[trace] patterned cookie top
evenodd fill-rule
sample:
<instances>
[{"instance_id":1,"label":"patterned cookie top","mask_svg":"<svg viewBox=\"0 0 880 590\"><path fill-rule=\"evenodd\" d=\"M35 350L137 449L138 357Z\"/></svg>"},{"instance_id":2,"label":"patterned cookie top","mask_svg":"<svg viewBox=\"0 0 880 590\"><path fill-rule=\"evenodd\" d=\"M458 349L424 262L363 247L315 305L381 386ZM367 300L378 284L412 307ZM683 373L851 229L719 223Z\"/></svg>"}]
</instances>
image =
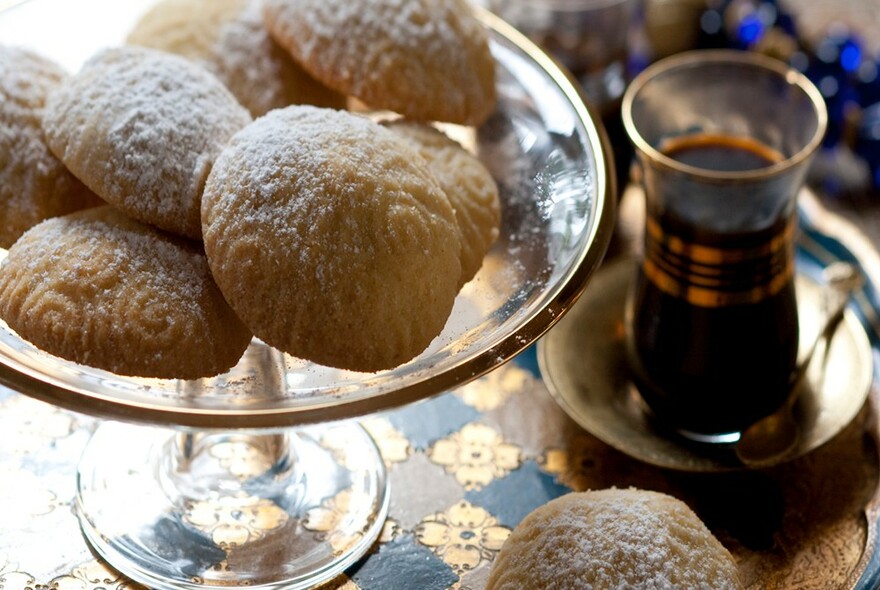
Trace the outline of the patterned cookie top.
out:
<instances>
[{"instance_id":1,"label":"patterned cookie top","mask_svg":"<svg viewBox=\"0 0 880 590\"><path fill-rule=\"evenodd\" d=\"M476 125L485 120L494 108L496 99L494 61L489 49L487 32L475 17L473 10L466 0L265 0L264 17L270 32L314 77L340 92L354 96L373 108L392 110L414 119L443 121Z\"/></svg>"},{"instance_id":2,"label":"patterned cookie top","mask_svg":"<svg viewBox=\"0 0 880 590\"><path fill-rule=\"evenodd\" d=\"M18 47L0 45L0 96L3 100L0 104L3 114L17 108L30 113L40 110L44 107L47 95L65 80L68 76L67 72L57 64L31 50Z\"/></svg>"},{"instance_id":3,"label":"patterned cookie top","mask_svg":"<svg viewBox=\"0 0 880 590\"><path fill-rule=\"evenodd\" d=\"M261 340L289 354L321 364L360 371L373 371L394 367L420 353L443 328L457 294L460 271L460 239L451 205L424 160L399 137L368 119L342 111L301 106L274 110L238 133L217 160L206 187L203 203L204 243L213 274L228 301Z\"/></svg>"},{"instance_id":4,"label":"patterned cookie top","mask_svg":"<svg viewBox=\"0 0 880 590\"><path fill-rule=\"evenodd\" d=\"M100 204L100 199L79 182L50 151L44 140L41 121L47 96L68 78L68 74L57 64L27 49L0 45L0 212L0 247L8 248L24 231L46 218L71 212L89 206Z\"/></svg>"},{"instance_id":5,"label":"patterned cookie top","mask_svg":"<svg viewBox=\"0 0 880 590\"><path fill-rule=\"evenodd\" d=\"M452 205L462 238L462 273L460 285L470 281L481 268L485 256L498 237L501 217L498 187L488 170L477 157L441 131L431 126L410 121L399 119L384 123L388 128L409 141L428 163Z\"/></svg>"},{"instance_id":6,"label":"patterned cookie top","mask_svg":"<svg viewBox=\"0 0 880 590\"><path fill-rule=\"evenodd\" d=\"M255 117L264 114L270 110L294 104L310 104L341 109L346 103L345 97L320 83L310 76L272 39L263 23L261 0L161 0L140 18L129 34L127 43L163 50L182 55L199 63L216 75Z\"/></svg>"},{"instance_id":7,"label":"patterned cookie top","mask_svg":"<svg viewBox=\"0 0 880 590\"><path fill-rule=\"evenodd\" d=\"M496 559L486 590L519 590L525 588L546 588L548 579L554 581L553 588L711 588L719 590L738 590L742 588L735 560L687 504L667 494L633 488L625 489L610 488L569 494L554 499L534 510L517 525Z\"/></svg>"},{"instance_id":8,"label":"patterned cookie top","mask_svg":"<svg viewBox=\"0 0 880 590\"><path fill-rule=\"evenodd\" d=\"M203 68L181 57L152 49L129 46L104 50L91 58L75 76L50 96L45 110L44 127L49 146L68 168L98 195L134 218L191 238L199 238L201 231L199 208L205 180L217 155L232 135L251 121L250 115L216 77Z\"/></svg>"},{"instance_id":9,"label":"patterned cookie top","mask_svg":"<svg viewBox=\"0 0 880 590\"><path fill-rule=\"evenodd\" d=\"M206 259L197 244L126 217L111 206L103 206L44 221L29 230L10 250L0 269L0 316L20 335L50 354L124 375L190 379L217 375L236 364L252 336L226 303L212 279Z\"/></svg>"}]
</instances>

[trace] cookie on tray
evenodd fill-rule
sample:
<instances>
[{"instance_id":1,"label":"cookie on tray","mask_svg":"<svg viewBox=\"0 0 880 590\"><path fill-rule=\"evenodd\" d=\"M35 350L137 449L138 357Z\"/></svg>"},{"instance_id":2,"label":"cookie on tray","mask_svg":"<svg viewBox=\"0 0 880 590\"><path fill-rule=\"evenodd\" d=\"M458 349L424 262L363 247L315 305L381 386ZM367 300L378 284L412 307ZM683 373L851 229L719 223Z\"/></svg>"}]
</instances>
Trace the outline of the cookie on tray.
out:
<instances>
[{"instance_id":1,"label":"cookie on tray","mask_svg":"<svg viewBox=\"0 0 880 590\"><path fill-rule=\"evenodd\" d=\"M536 509L517 525L495 559L486 590L555 589L559 590L639 588L682 588L724 590L742 589L736 563L730 553L712 534L696 514L683 502L669 495L632 488L622 489L611 488L563 495Z\"/></svg>"},{"instance_id":2,"label":"cookie on tray","mask_svg":"<svg viewBox=\"0 0 880 590\"><path fill-rule=\"evenodd\" d=\"M45 219L101 204L101 200L70 173L66 168L50 151L43 136L42 117L47 95L57 89L69 76L59 65L29 49L0 45L0 247L7 248L28 229Z\"/></svg>"},{"instance_id":3,"label":"cookie on tray","mask_svg":"<svg viewBox=\"0 0 880 590\"><path fill-rule=\"evenodd\" d=\"M43 124L49 148L73 173L98 195L130 216L163 229L194 239L201 238L200 201L205 181L215 158L232 135L251 121L250 115L216 77L203 68L180 56L147 48L127 46L103 50L88 60L79 72L49 96L44 115Z\"/></svg>"},{"instance_id":4,"label":"cookie on tray","mask_svg":"<svg viewBox=\"0 0 880 590\"><path fill-rule=\"evenodd\" d=\"M206 185L202 206L204 245L212 271L227 300L258 338L288 354L327 366L366 372L393 368L421 353L442 330L452 309L460 275L460 239L451 205L425 161L401 138L367 118L347 112L304 106L294 106L272 111L235 135L217 160Z\"/></svg>"},{"instance_id":5,"label":"cookie on tray","mask_svg":"<svg viewBox=\"0 0 880 590\"><path fill-rule=\"evenodd\" d=\"M14 244L0 268L0 316L20 336L46 352L71 361L128 376L192 379L217 375L236 365L252 336L225 301L212 278L204 253L198 244L131 219L108 205L49 219L31 228Z\"/></svg>"},{"instance_id":6,"label":"cookie on tray","mask_svg":"<svg viewBox=\"0 0 880 590\"><path fill-rule=\"evenodd\" d=\"M264 20L271 34L314 77L343 94L354 96L374 109L394 111L412 119L441 121L476 126L486 120L494 109L496 100L494 60L490 52L487 31L479 21L467 0L264 0Z\"/></svg>"},{"instance_id":7,"label":"cookie on tray","mask_svg":"<svg viewBox=\"0 0 880 590\"><path fill-rule=\"evenodd\" d=\"M255 117L274 109L294 104L311 104L324 107L341 108L346 107L346 96L328 88L310 76L272 39L264 25L262 17L262 0L162 0L141 17L130 32L126 42L130 44L150 47L182 55L199 63L214 73Z\"/></svg>"},{"instance_id":8,"label":"cookie on tray","mask_svg":"<svg viewBox=\"0 0 880 590\"><path fill-rule=\"evenodd\" d=\"M488 251L499 235L500 217L500 205L498 188L490 173L479 159L454 140L432 126L402 119L398 119L384 123L390 129L413 143L414 147L428 162L450 201L462 236L462 268L461 285L471 280L479 270Z\"/></svg>"}]
</instances>

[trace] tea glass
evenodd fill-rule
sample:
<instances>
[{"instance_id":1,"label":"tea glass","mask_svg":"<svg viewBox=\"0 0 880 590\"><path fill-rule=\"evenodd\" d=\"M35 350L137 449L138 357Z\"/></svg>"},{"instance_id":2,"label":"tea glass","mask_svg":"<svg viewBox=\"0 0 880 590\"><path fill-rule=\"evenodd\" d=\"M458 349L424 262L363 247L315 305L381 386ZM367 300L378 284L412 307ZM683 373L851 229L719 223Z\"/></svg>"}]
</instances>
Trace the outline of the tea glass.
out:
<instances>
[{"instance_id":1,"label":"tea glass","mask_svg":"<svg viewBox=\"0 0 880 590\"><path fill-rule=\"evenodd\" d=\"M780 61L751 52L728 50L686 52L656 62L633 80L623 96L622 118L642 172L646 210L642 257L628 297L626 317L627 355L640 394L661 425L693 440L712 443L735 442L746 427L777 409L788 396L797 362L799 332L794 281L798 193L827 126L827 114L822 96L807 78Z\"/></svg>"}]
</instances>

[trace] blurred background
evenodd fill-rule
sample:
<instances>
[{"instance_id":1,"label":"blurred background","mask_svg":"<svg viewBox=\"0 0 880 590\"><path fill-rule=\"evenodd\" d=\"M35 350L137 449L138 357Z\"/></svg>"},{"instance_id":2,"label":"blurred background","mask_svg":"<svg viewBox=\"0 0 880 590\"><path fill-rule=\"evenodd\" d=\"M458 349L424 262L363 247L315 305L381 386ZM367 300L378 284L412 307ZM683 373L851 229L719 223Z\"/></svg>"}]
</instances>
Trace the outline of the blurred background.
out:
<instances>
[{"instance_id":1,"label":"blurred background","mask_svg":"<svg viewBox=\"0 0 880 590\"><path fill-rule=\"evenodd\" d=\"M728 48L760 52L778 58L807 75L821 91L829 110L829 125L824 144L811 170L809 183L831 209L859 220L874 243L880 243L880 0L618 0L474 0L520 29L566 66L579 81L588 103L601 114L613 146L621 191L629 177L630 149L619 119L619 100L627 81L652 62L672 54L695 49Z\"/></svg>"}]
</instances>

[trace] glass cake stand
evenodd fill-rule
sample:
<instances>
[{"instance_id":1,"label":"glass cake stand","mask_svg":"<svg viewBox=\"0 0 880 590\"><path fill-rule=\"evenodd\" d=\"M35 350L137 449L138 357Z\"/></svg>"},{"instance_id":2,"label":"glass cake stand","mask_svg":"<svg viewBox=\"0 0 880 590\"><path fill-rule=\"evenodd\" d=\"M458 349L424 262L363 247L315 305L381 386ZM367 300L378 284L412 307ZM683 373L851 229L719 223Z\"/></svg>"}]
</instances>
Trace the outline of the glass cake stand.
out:
<instances>
[{"instance_id":1,"label":"glass cake stand","mask_svg":"<svg viewBox=\"0 0 880 590\"><path fill-rule=\"evenodd\" d=\"M501 233L478 275L460 292L446 327L421 356L393 370L367 374L330 369L287 356L255 339L238 365L222 377L193 381L127 378L64 361L39 351L0 322L0 385L62 407L104 418L85 450L78 469L77 510L83 532L94 549L120 572L147 586L164 589L219 587L307 588L333 578L365 554L381 532L390 496L382 458L368 433L353 418L433 396L470 381L508 361L548 330L573 305L602 259L613 230L616 200L606 142L600 126L567 76L535 46L489 12L479 12L490 33L491 49L497 64L498 107L489 120L478 129L448 126L444 129L479 156L498 182L503 210ZM134 19L150 2L31 0L0 12L0 36L5 43L26 45L72 68L99 47L121 42ZM64 33L39 26L50 11L64 12Z\"/></svg>"}]
</instances>

